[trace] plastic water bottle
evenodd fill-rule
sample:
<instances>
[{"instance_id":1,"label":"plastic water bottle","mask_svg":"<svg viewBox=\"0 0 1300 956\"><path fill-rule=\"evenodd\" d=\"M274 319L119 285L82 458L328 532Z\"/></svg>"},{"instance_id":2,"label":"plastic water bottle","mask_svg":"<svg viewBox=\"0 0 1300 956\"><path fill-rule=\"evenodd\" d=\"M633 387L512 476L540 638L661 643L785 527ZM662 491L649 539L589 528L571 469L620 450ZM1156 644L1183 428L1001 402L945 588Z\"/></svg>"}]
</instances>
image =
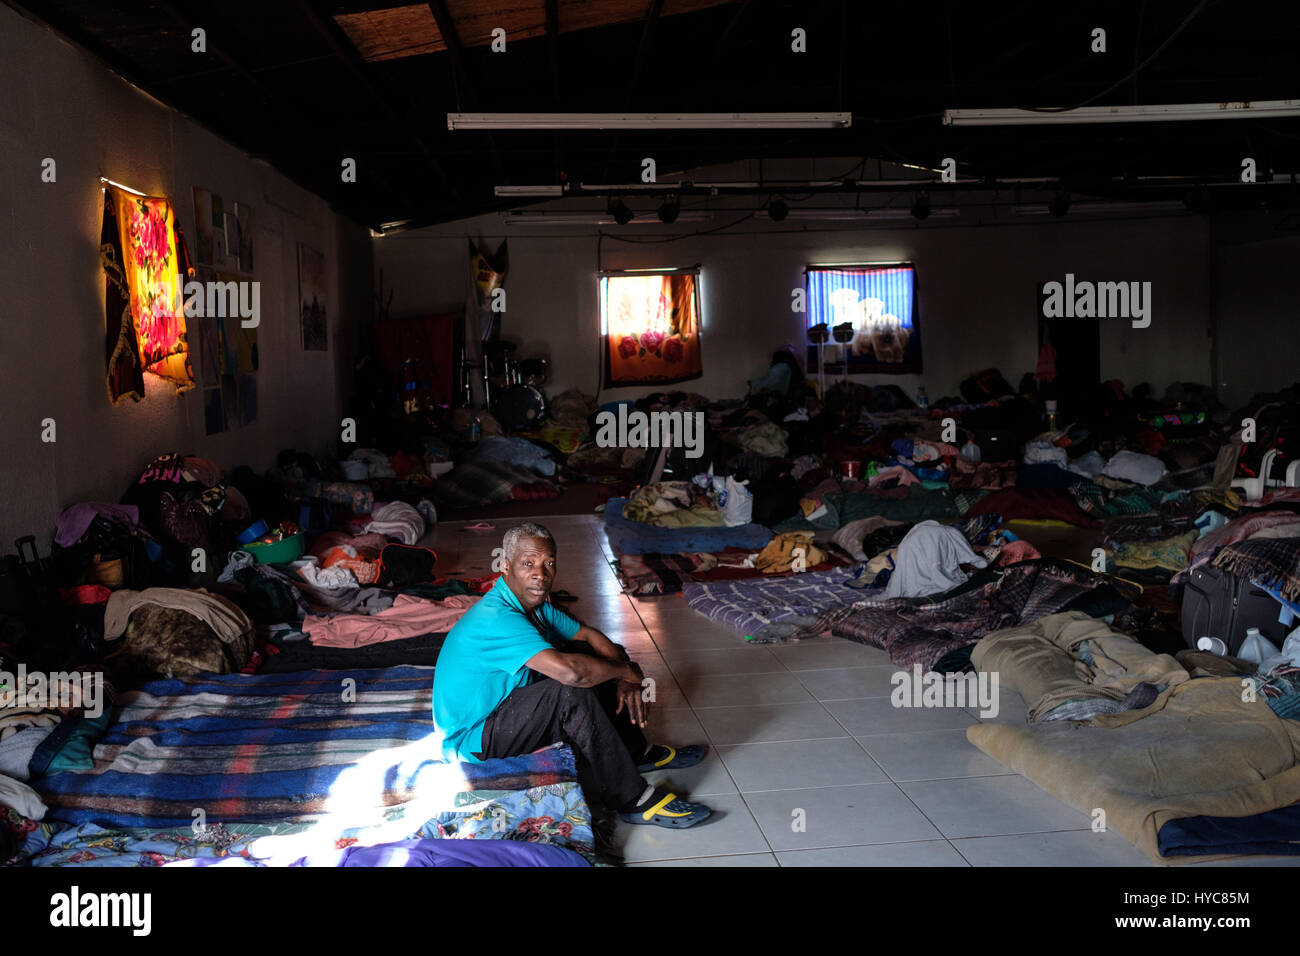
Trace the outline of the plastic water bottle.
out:
<instances>
[{"instance_id":1,"label":"plastic water bottle","mask_svg":"<svg viewBox=\"0 0 1300 956\"><path fill-rule=\"evenodd\" d=\"M475 443L480 442L482 432L481 419L477 414L472 421L470 427L470 440Z\"/></svg>"},{"instance_id":2,"label":"plastic water bottle","mask_svg":"<svg viewBox=\"0 0 1300 956\"><path fill-rule=\"evenodd\" d=\"M923 410L928 409L929 405L927 392L924 386L919 386L917 392L917 406Z\"/></svg>"},{"instance_id":3,"label":"plastic water bottle","mask_svg":"<svg viewBox=\"0 0 1300 956\"><path fill-rule=\"evenodd\" d=\"M1263 636L1258 628L1253 627L1247 629L1245 637L1235 656L1253 663L1261 663L1271 657L1279 656L1280 650Z\"/></svg>"},{"instance_id":4,"label":"plastic water bottle","mask_svg":"<svg viewBox=\"0 0 1300 956\"><path fill-rule=\"evenodd\" d=\"M966 458L972 461L977 462L981 461L981 455L979 447L973 440L968 439L961 449L961 454Z\"/></svg>"}]
</instances>

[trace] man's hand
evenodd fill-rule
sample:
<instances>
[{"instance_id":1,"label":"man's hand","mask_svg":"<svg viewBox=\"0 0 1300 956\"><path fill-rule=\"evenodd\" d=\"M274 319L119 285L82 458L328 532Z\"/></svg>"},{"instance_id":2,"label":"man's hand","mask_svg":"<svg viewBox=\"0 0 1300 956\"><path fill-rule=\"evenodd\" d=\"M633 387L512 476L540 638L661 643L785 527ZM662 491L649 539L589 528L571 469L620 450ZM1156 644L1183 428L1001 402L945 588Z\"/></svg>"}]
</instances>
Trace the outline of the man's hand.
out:
<instances>
[{"instance_id":1,"label":"man's hand","mask_svg":"<svg viewBox=\"0 0 1300 956\"><path fill-rule=\"evenodd\" d=\"M650 718L650 702L641 696L641 683L643 679L640 667L629 661L627 670L637 679L620 678L617 690L617 699L619 703L614 710L615 717L627 710L629 719L636 727L645 727Z\"/></svg>"}]
</instances>

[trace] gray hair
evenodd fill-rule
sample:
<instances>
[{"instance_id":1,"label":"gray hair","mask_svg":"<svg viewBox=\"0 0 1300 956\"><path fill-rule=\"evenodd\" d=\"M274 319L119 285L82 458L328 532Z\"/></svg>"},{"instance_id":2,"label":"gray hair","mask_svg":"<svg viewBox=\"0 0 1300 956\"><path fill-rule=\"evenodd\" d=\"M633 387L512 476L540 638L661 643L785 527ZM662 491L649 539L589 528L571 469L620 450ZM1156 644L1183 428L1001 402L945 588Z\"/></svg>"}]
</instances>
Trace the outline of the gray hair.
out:
<instances>
[{"instance_id":1,"label":"gray hair","mask_svg":"<svg viewBox=\"0 0 1300 956\"><path fill-rule=\"evenodd\" d=\"M538 538L544 540L549 546L553 554L557 551L553 536L546 528L536 523L528 522L510 528L505 534L503 540L503 549L505 558L513 562L522 540L526 538Z\"/></svg>"}]
</instances>

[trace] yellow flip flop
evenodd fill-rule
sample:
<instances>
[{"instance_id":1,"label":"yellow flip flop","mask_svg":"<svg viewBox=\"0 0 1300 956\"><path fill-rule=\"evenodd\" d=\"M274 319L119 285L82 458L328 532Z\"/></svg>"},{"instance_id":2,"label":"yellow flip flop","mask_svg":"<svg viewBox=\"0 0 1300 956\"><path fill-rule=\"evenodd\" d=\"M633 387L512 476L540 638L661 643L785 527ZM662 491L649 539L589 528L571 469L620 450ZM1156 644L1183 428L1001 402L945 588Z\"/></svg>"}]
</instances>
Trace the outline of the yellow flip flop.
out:
<instances>
[{"instance_id":1,"label":"yellow flip flop","mask_svg":"<svg viewBox=\"0 0 1300 956\"><path fill-rule=\"evenodd\" d=\"M619 813L619 818L626 822L639 825L655 825L672 828L687 828L702 822L712 814L710 807L681 800L675 793L670 792L660 795L661 791L656 791L655 796L659 797L644 810Z\"/></svg>"}]
</instances>

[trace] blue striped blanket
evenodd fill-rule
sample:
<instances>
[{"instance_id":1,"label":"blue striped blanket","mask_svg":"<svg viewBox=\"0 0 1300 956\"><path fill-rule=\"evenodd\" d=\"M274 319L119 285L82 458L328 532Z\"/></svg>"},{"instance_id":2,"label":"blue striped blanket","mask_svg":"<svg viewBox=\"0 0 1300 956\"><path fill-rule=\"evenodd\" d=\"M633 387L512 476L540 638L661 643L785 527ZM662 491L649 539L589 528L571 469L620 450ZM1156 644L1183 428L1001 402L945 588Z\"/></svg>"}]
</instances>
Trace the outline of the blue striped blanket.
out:
<instances>
[{"instance_id":1,"label":"blue striped blanket","mask_svg":"<svg viewBox=\"0 0 1300 956\"><path fill-rule=\"evenodd\" d=\"M96 750L94 770L57 773L36 782L49 809L49 822L117 828L189 827L329 819L334 830L390 819L400 807L415 828L464 803L464 793L501 792L569 784L580 795L570 751L559 749L475 765L442 763L431 712L433 668L411 666L374 670L326 671L154 681L119 698L120 712Z\"/></svg>"}]
</instances>

